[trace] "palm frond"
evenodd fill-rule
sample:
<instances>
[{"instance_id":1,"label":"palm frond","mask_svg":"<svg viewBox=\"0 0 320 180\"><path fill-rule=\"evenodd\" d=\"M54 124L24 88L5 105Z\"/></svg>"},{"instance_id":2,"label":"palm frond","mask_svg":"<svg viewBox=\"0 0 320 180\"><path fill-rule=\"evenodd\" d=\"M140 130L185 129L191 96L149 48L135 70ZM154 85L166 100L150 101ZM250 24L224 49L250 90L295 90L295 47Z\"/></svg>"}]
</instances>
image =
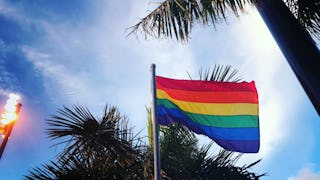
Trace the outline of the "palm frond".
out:
<instances>
[{"instance_id":1,"label":"palm frond","mask_svg":"<svg viewBox=\"0 0 320 180\"><path fill-rule=\"evenodd\" d=\"M320 1L314 0L288 0L286 1L285 1L288 7L292 13L298 20L302 26L304 26L311 35L320 40Z\"/></svg>"},{"instance_id":2,"label":"palm frond","mask_svg":"<svg viewBox=\"0 0 320 180\"><path fill-rule=\"evenodd\" d=\"M98 156L97 155L93 161L89 162L77 156L73 156L69 158L63 157L57 162L52 161L51 160L49 164L45 164L39 167L33 168L25 178L31 180L64 179L68 180L69 179L145 179L146 177L150 177L151 173L147 172L143 174L144 170L143 167L145 159L148 158L145 151L142 148L141 151L136 157L134 163L128 164L126 166L122 166L118 163L109 163L109 157L105 155Z\"/></svg>"},{"instance_id":3,"label":"palm frond","mask_svg":"<svg viewBox=\"0 0 320 180\"><path fill-rule=\"evenodd\" d=\"M237 77L238 70L234 69L235 70L232 70L230 65L225 66L221 65L215 65L213 69L211 71L210 68L206 70L200 69L199 72L199 80L207 81L226 82L238 82L242 80L242 78L238 76Z\"/></svg>"},{"instance_id":4,"label":"palm frond","mask_svg":"<svg viewBox=\"0 0 320 180\"><path fill-rule=\"evenodd\" d=\"M148 121L147 125L148 133L148 140L150 148L153 149L153 142L154 144L153 137L153 125L151 117L151 108L146 107Z\"/></svg>"},{"instance_id":5,"label":"palm frond","mask_svg":"<svg viewBox=\"0 0 320 180\"><path fill-rule=\"evenodd\" d=\"M238 16L238 12L243 10L244 5L247 3L251 4L253 0L166 0L158 6L155 10L151 11L148 15L135 25L129 28L130 31L128 35L132 34L132 33L136 34L141 33L145 35L145 38L150 37L148 36L159 38L163 37L167 37L172 38L173 36L179 41L188 41L190 33L195 22L199 22L206 26L211 23L214 25L221 20L226 19L225 12L228 9L232 10L236 16Z\"/></svg>"},{"instance_id":6,"label":"palm frond","mask_svg":"<svg viewBox=\"0 0 320 180\"><path fill-rule=\"evenodd\" d=\"M66 161L55 162L51 160L49 164L43 164L42 166L34 168L28 173L30 174L24 177L28 180L43 180L52 179L50 180L57 179L84 179L89 177L85 167L85 164L83 164L77 159L73 158L68 161L68 163L62 163Z\"/></svg>"},{"instance_id":7,"label":"palm frond","mask_svg":"<svg viewBox=\"0 0 320 180\"><path fill-rule=\"evenodd\" d=\"M110 107L106 106L102 118L100 119L95 118L87 108L82 106L73 106L72 109L67 107L58 110L58 115L52 116L52 119L47 120L48 127L47 132L49 139L56 140L63 140L54 145L58 145L65 144L64 151L57 156L62 157L67 157L78 156L91 162L96 156L100 156L102 154L107 154L115 159L110 159L111 162L115 161L121 164L131 164L136 154L136 149L138 149L140 141L133 138L137 137L132 134L132 129L128 127L128 121L126 116L121 115L115 107Z\"/></svg>"},{"instance_id":8,"label":"palm frond","mask_svg":"<svg viewBox=\"0 0 320 180\"><path fill-rule=\"evenodd\" d=\"M224 150L220 150L216 155L207 157L203 163L201 168L199 170L199 174L205 179L209 179L219 177L224 177L220 179L242 179L255 180L260 178L261 177L267 175L265 174L256 174L249 171L249 169L261 161L261 160L256 161L247 166L240 167L236 165L237 161L241 158L242 154L238 154L236 155L232 152L231 152Z\"/></svg>"}]
</instances>

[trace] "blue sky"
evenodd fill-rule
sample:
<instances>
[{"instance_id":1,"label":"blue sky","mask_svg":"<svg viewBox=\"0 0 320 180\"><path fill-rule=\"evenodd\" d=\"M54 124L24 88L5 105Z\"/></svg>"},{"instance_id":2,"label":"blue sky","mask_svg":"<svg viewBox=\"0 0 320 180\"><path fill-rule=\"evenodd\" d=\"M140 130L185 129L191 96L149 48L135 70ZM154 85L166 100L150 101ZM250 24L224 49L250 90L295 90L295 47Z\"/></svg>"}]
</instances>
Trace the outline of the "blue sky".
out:
<instances>
[{"instance_id":1,"label":"blue sky","mask_svg":"<svg viewBox=\"0 0 320 180\"><path fill-rule=\"evenodd\" d=\"M260 104L260 116L261 148L258 154L243 155L238 165L250 163L262 157L262 162L251 170L258 172L267 172L268 176L262 179L285 179L289 180L320 179L320 156L316 153L320 152L320 119L267 29L255 9L250 9L238 19L230 15L226 22L222 22L215 28L211 26L204 27L196 25L192 33L189 43L182 44L170 39L145 39L140 35L138 39L134 36L126 37L126 29L136 23L157 4L146 0L134 1L98 0L94 1L86 0L51 1L13 0L8 1L0 0L0 108L5 103L8 93L15 92L21 94L23 105L19 119L15 126L0 163L0 179L23 179L29 170L53 159L58 150L51 146L53 142L48 141L44 132L46 120L64 105L80 104L85 105L96 115L100 116L105 105L109 104L117 106L122 113L127 115L136 132L143 130L140 136L146 136L146 115L145 106L150 104L150 65L154 62L157 66L157 74L173 78L188 78L187 72L196 78L200 68L213 68L215 64L230 65L239 71L239 75L246 81L254 80L258 89ZM200 136L201 142L208 143L210 139Z\"/></svg>"}]
</instances>

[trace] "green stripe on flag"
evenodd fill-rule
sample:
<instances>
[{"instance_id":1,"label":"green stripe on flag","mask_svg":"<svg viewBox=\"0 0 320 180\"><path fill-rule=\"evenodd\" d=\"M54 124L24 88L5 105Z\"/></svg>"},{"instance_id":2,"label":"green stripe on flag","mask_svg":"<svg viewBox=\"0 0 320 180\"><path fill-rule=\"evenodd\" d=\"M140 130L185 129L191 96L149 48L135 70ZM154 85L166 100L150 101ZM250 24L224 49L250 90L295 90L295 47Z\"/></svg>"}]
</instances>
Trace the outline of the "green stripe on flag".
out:
<instances>
[{"instance_id":1,"label":"green stripe on flag","mask_svg":"<svg viewBox=\"0 0 320 180\"><path fill-rule=\"evenodd\" d=\"M208 115L198 114L182 111L185 115L189 117L189 119L196 123L200 125L216 127L227 128L250 128L250 127L254 128L258 127L259 123L259 121L258 116L250 115L242 115L224 116ZM175 104L170 101L166 99L157 99L157 104L159 105L163 105L167 108L180 110L181 111Z\"/></svg>"}]
</instances>

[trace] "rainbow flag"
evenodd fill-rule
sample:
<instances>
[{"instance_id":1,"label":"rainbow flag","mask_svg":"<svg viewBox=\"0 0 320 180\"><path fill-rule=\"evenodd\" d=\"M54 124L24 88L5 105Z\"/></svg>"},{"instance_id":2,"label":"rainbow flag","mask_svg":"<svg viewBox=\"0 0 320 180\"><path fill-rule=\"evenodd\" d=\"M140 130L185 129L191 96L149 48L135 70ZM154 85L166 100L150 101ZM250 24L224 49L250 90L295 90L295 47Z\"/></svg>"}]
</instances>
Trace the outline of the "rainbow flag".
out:
<instances>
[{"instance_id":1,"label":"rainbow flag","mask_svg":"<svg viewBox=\"0 0 320 180\"><path fill-rule=\"evenodd\" d=\"M168 125L172 123L181 123L196 133L206 135L226 150L247 153L254 153L259 151L259 127L258 104L258 94L254 82L243 82L239 83L231 82L219 82L192 80L177 80L156 76L157 114L159 124L164 125Z\"/></svg>"}]
</instances>

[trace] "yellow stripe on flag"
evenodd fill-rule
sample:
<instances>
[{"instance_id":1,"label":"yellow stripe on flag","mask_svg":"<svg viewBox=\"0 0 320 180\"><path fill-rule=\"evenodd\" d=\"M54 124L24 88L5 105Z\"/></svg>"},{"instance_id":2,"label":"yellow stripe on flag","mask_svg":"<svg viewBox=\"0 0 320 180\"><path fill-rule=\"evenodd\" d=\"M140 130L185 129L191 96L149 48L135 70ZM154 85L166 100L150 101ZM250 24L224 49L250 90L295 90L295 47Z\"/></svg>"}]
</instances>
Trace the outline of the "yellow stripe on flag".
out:
<instances>
[{"instance_id":1,"label":"yellow stripe on flag","mask_svg":"<svg viewBox=\"0 0 320 180\"><path fill-rule=\"evenodd\" d=\"M158 89L157 90L157 98L160 99L167 99L179 107L181 110L192 113L210 115L219 115L223 116L234 115L258 115L258 104L244 103L201 103L185 101L182 101L171 98L165 91Z\"/></svg>"}]
</instances>

